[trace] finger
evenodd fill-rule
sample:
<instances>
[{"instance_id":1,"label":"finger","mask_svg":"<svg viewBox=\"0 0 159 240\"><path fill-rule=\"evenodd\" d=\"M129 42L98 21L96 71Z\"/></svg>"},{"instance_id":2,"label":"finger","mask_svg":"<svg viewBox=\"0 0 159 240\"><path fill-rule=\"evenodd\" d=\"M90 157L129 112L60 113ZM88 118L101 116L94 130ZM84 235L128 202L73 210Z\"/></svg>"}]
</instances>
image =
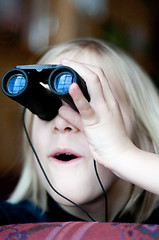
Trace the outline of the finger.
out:
<instances>
[{"instance_id":1,"label":"finger","mask_svg":"<svg viewBox=\"0 0 159 240\"><path fill-rule=\"evenodd\" d=\"M103 92L104 97L107 103L110 107L114 106L116 104L117 100L115 96L116 95L114 95L109 82L106 75L105 74L105 73L102 68L99 67L94 65L88 64L83 64L86 66L93 72L95 72L99 78L102 86Z\"/></svg>"},{"instance_id":2,"label":"finger","mask_svg":"<svg viewBox=\"0 0 159 240\"><path fill-rule=\"evenodd\" d=\"M112 95L112 91L108 80L105 74L105 73L102 68L99 67L94 65L89 64L85 64L86 67L90 69L90 70L98 75L101 81L101 82L103 89L107 89L107 95L109 92L109 90L111 95Z\"/></svg>"},{"instance_id":3,"label":"finger","mask_svg":"<svg viewBox=\"0 0 159 240\"><path fill-rule=\"evenodd\" d=\"M78 113L70 107L68 106L61 106L59 109L59 115L69 123L75 127L81 130L83 130L83 127L81 119L80 114Z\"/></svg>"},{"instance_id":4,"label":"finger","mask_svg":"<svg viewBox=\"0 0 159 240\"><path fill-rule=\"evenodd\" d=\"M88 64L85 65L89 68L89 69L93 71L98 75L102 86L103 92L104 97L106 101L110 108L114 107L114 106L119 103L118 102L115 95L114 95L109 82L103 70L101 70L103 69L96 66Z\"/></svg>"},{"instance_id":5,"label":"finger","mask_svg":"<svg viewBox=\"0 0 159 240\"><path fill-rule=\"evenodd\" d=\"M69 92L79 112L82 118L83 119L81 120L86 122L83 124L92 125L95 123L95 113L89 102L86 100L81 91L79 87L76 83L73 83L70 87Z\"/></svg>"}]
</instances>

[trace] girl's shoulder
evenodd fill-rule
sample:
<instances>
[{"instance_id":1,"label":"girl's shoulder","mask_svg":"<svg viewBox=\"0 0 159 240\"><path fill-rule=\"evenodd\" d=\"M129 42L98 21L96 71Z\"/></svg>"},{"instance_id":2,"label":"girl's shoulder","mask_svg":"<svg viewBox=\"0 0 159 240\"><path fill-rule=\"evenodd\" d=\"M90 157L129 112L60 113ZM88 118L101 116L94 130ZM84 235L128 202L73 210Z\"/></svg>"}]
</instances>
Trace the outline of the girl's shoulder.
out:
<instances>
[{"instance_id":1,"label":"girl's shoulder","mask_svg":"<svg viewBox=\"0 0 159 240\"><path fill-rule=\"evenodd\" d=\"M151 215L144 223L149 224L159 224L159 206L157 206L154 210Z\"/></svg>"},{"instance_id":2,"label":"girl's shoulder","mask_svg":"<svg viewBox=\"0 0 159 240\"><path fill-rule=\"evenodd\" d=\"M158 226L159 222L159 206L157 207L156 207L150 216L144 221L140 223L144 224L157 224ZM123 222L132 223L136 222L134 216L129 212L126 213L126 214L121 217L119 217L119 214L114 220L114 222Z\"/></svg>"},{"instance_id":3,"label":"girl's shoulder","mask_svg":"<svg viewBox=\"0 0 159 240\"><path fill-rule=\"evenodd\" d=\"M21 223L42 222L46 221L46 217L45 215L39 207L35 206L32 202L28 200L27 200L22 201L22 202L14 204L7 201L0 201L0 225L12 224Z\"/></svg>"}]
</instances>

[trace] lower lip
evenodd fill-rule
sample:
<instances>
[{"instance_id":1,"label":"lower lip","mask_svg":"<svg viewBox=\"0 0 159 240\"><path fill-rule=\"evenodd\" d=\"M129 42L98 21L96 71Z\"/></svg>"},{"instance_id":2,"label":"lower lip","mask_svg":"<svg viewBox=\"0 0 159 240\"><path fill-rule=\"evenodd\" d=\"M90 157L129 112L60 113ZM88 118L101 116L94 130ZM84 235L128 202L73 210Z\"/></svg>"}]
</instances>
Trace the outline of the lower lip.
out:
<instances>
[{"instance_id":1,"label":"lower lip","mask_svg":"<svg viewBox=\"0 0 159 240\"><path fill-rule=\"evenodd\" d=\"M79 161L83 158L82 157L78 157L70 160L68 161L63 161L53 157L49 157L49 159L54 161L60 164L71 164Z\"/></svg>"}]
</instances>

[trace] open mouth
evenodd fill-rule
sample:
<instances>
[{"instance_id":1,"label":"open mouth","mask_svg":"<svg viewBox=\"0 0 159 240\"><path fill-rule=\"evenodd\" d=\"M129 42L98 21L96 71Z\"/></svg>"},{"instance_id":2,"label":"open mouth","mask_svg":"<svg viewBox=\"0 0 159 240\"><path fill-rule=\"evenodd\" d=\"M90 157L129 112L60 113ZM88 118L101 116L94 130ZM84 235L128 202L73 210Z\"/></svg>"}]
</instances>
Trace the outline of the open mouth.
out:
<instances>
[{"instance_id":1,"label":"open mouth","mask_svg":"<svg viewBox=\"0 0 159 240\"><path fill-rule=\"evenodd\" d=\"M66 154L57 154L53 157L56 159L62 161L70 161L74 159L79 158L73 154L69 153L64 153Z\"/></svg>"}]
</instances>

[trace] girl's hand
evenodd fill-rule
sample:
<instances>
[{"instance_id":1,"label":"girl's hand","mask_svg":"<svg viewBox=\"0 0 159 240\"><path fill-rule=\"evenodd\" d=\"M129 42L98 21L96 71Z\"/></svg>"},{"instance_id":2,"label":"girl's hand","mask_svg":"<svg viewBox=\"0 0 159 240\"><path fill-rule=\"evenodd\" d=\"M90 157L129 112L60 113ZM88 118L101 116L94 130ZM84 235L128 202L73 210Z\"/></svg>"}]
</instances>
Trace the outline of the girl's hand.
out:
<instances>
[{"instance_id":1,"label":"girl's hand","mask_svg":"<svg viewBox=\"0 0 159 240\"><path fill-rule=\"evenodd\" d=\"M71 108L66 106L62 106L59 110L59 114L67 121L84 131L86 136L94 159L99 163L111 169L116 169L116 164L120 164L118 160L127 151L132 148L133 144L129 138L126 131L121 113L117 102L112 93L111 89L104 73L100 68L90 65L84 64L70 60L65 59L60 62L64 65L68 66L75 70L86 82L91 101L89 102L86 100L77 84L73 83L70 87L69 92L80 114L80 115ZM70 110L71 114L68 114Z\"/></svg>"}]
</instances>

